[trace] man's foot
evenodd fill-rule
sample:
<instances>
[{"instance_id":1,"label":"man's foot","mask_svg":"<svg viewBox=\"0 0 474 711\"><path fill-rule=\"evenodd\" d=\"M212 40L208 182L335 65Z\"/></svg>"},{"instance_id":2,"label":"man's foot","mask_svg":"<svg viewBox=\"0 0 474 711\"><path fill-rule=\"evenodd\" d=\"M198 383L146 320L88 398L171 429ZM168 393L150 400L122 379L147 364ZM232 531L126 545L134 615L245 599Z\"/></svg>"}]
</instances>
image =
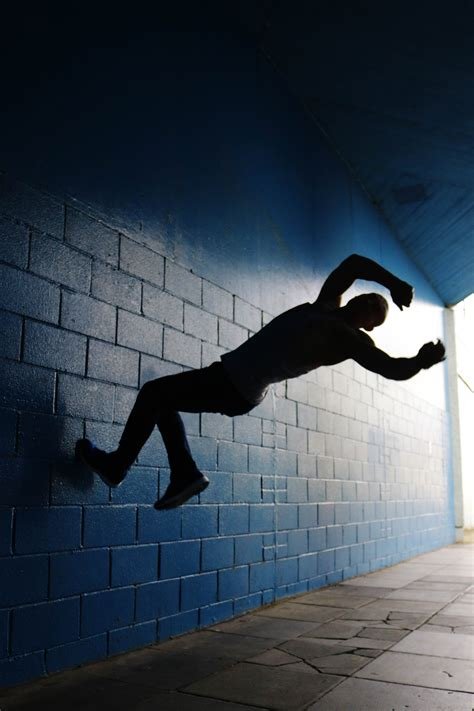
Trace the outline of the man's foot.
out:
<instances>
[{"instance_id":1,"label":"man's foot","mask_svg":"<svg viewBox=\"0 0 474 711\"><path fill-rule=\"evenodd\" d=\"M154 504L154 508L158 510L169 509L180 506L193 496L198 494L206 489L209 483L209 479L198 471L192 478L188 477L182 480L173 479L168 486L163 496Z\"/></svg>"},{"instance_id":2,"label":"man's foot","mask_svg":"<svg viewBox=\"0 0 474 711\"><path fill-rule=\"evenodd\" d=\"M93 471L98 474L104 483L109 486L114 488L120 486L129 469L124 469L119 466L114 456L114 453L108 453L94 446L89 439L79 439L76 444L75 451L76 459L84 463Z\"/></svg>"}]
</instances>

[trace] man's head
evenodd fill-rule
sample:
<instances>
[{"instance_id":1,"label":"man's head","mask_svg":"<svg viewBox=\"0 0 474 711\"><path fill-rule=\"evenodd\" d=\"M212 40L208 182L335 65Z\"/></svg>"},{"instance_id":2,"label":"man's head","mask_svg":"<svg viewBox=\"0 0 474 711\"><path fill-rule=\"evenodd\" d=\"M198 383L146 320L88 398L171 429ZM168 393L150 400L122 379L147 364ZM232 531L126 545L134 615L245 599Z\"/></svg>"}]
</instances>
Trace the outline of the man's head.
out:
<instances>
[{"instance_id":1,"label":"man's head","mask_svg":"<svg viewBox=\"0 0 474 711\"><path fill-rule=\"evenodd\" d=\"M371 331L374 327L379 326L384 322L388 312L388 303L384 297L376 293L369 293L360 295L353 298L348 302L344 308L345 319L352 327L359 328L363 328L367 331Z\"/></svg>"}]
</instances>

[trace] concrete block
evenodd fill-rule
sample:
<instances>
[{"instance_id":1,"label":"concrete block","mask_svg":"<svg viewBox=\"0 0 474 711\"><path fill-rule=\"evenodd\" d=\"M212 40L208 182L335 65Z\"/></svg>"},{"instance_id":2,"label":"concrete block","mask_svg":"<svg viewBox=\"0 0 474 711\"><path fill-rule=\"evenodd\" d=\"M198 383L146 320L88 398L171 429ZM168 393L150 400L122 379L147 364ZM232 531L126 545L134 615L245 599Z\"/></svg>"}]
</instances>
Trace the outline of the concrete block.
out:
<instances>
[{"instance_id":1,"label":"concrete block","mask_svg":"<svg viewBox=\"0 0 474 711\"><path fill-rule=\"evenodd\" d=\"M248 330L236 324L230 322L222 318L219 318L218 333L218 344L228 349L235 349L244 342L248 340Z\"/></svg>"},{"instance_id":2,"label":"concrete block","mask_svg":"<svg viewBox=\"0 0 474 711\"><path fill-rule=\"evenodd\" d=\"M0 456L9 456L14 455L16 450L17 422L18 417L16 412L12 410L0 409Z\"/></svg>"},{"instance_id":3,"label":"concrete block","mask_svg":"<svg viewBox=\"0 0 474 711\"><path fill-rule=\"evenodd\" d=\"M182 537L188 539L208 537L217 535L218 531L218 506L200 504L198 505L188 505L183 508L182 515Z\"/></svg>"},{"instance_id":4,"label":"concrete block","mask_svg":"<svg viewBox=\"0 0 474 711\"><path fill-rule=\"evenodd\" d=\"M58 382L57 407L58 413L71 416L84 417L111 422L113 417L114 397L114 389L113 385L59 373Z\"/></svg>"},{"instance_id":5,"label":"concrete block","mask_svg":"<svg viewBox=\"0 0 474 711\"><path fill-rule=\"evenodd\" d=\"M164 618L160 618L158 625L158 631L159 641L165 640L171 637L177 636L194 629L198 627L199 623L199 610L193 610L174 615Z\"/></svg>"},{"instance_id":6,"label":"concrete block","mask_svg":"<svg viewBox=\"0 0 474 711\"><path fill-rule=\"evenodd\" d=\"M309 528L313 527L317 525L317 504L313 503L306 504L299 504L298 509L298 524L299 528Z\"/></svg>"},{"instance_id":7,"label":"concrete block","mask_svg":"<svg viewBox=\"0 0 474 711\"><path fill-rule=\"evenodd\" d=\"M130 585L135 585L156 580L158 573L158 545L137 545L117 548L111 550L111 587L124 587Z\"/></svg>"},{"instance_id":8,"label":"concrete block","mask_svg":"<svg viewBox=\"0 0 474 711\"><path fill-rule=\"evenodd\" d=\"M136 389L133 389L119 386L115 386L115 397L113 411L113 421L117 423L125 424L135 402L138 393Z\"/></svg>"},{"instance_id":9,"label":"concrete block","mask_svg":"<svg viewBox=\"0 0 474 711\"><path fill-rule=\"evenodd\" d=\"M298 526L298 505L287 503L289 504L276 504L276 529L282 531L290 529L296 529Z\"/></svg>"},{"instance_id":10,"label":"concrete block","mask_svg":"<svg viewBox=\"0 0 474 711\"><path fill-rule=\"evenodd\" d=\"M310 405L306 405L299 402L297 405L297 422L299 427L308 429L312 430L321 429L317 425L317 416L318 410Z\"/></svg>"},{"instance_id":11,"label":"concrete block","mask_svg":"<svg viewBox=\"0 0 474 711\"><path fill-rule=\"evenodd\" d=\"M260 534L252 534L254 535L240 536L235 537L235 564L240 565L258 562L262 562L263 558L263 536Z\"/></svg>"},{"instance_id":12,"label":"concrete block","mask_svg":"<svg viewBox=\"0 0 474 711\"><path fill-rule=\"evenodd\" d=\"M179 579L174 579L150 583L138 586L136 596L136 618L138 622L164 617L175 614L179 609L180 586Z\"/></svg>"},{"instance_id":13,"label":"concrete block","mask_svg":"<svg viewBox=\"0 0 474 711\"><path fill-rule=\"evenodd\" d=\"M63 239L64 229L64 220L65 210L63 205L46 194L17 181L14 181L6 176L0 176L0 212L49 234L59 239Z\"/></svg>"},{"instance_id":14,"label":"concrete block","mask_svg":"<svg viewBox=\"0 0 474 711\"><path fill-rule=\"evenodd\" d=\"M80 420L69 417L63 417L38 413L29 413L25 412L20 415L18 435L18 452L20 456L45 459L67 460L72 458L76 441L83 435L83 425Z\"/></svg>"},{"instance_id":15,"label":"concrete block","mask_svg":"<svg viewBox=\"0 0 474 711\"><path fill-rule=\"evenodd\" d=\"M51 597L56 598L66 597L108 588L110 563L109 558L109 551L105 549L90 551L69 551L51 555L50 572L50 591Z\"/></svg>"},{"instance_id":16,"label":"concrete block","mask_svg":"<svg viewBox=\"0 0 474 711\"><path fill-rule=\"evenodd\" d=\"M323 526L318 528L309 529L308 534L308 543L309 551L318 551L323 550L327 547L326 536L326 527Z\"/></svg>"},{"instance_id":17,"label":"concrete block","mask_svg":"<svg viewBox=\"0 0 474 711\"><path fill-rule=\"evenodd\" d=\"M261 445L262 439L262 422L257 418L244 415L233 418L234 430L234 441L254 445Z\"/></svg>"},{"instance_id":18,"label":"concrete block","mask_svg":"<svg viewBox=\"0 0 474 711\"><path fill-rule=\"evenodd\" d=\"M89 639L58 646L47 650L45 655L46 667L48 674L50 674L96 660L102 659L107 656L107 634L101 634L93 637Z\"/></svg>"},{"instance_id":19,"label":"concrete block","mask_svg":"<svg viewBox=\"0 0 474 711\"><path fill-rule=\"evenodd\" d=\"M264 532L273 531L275 526L275 510L272 504L260 504L256 505L250 505L250 532L256 533L257 532Z\"/></svg>"},{"instance_id":20,"label":"concrete block","mask_svg":"<svg viewBox=\"0 0 474 711\"><path fill-rule=\"evenodd\" d=\"M217 570L233 566L234 561L234 539L231 537L221 537L202 540L202 571Z\"/></svg>"},{"instance_id":21,"label":"concrete block","mask_svg":"<svg viewBox=\"0 0 474 711\"><path fill-rule=\"evenodd\" d=\"M33 233L31 241L30 266L31 271L49 279L79 291L89 293L91 278L91 258L64 244L43 235Z\"/></svg>"},{"instance_id":22,"label":"concrete block","mask_svg":"<svg viewBox=\"0 0 474 711\"><path fill-rule=\"evenodd\" d=\"M161 322L161 323L172 326L178 330L183 330L184 324L184 304L182 300L162 290L145 283L143 286L143 313L145 316Z\"/></svg>"},{"instance_id":23,"label":"concrete block","mask_svg":"<svg viewBox=\"0 0 474 711\"><path fill-rule=\"evenodd\" d=\"M180 538L181 532L182 508L161 511L159 518L155 509L151 506L139 506L138 511L138 543L151 543L167 541L173 541Z\"/></svg>"},{"instance_id":24,"label":"concrete block","mask_svg":"<svg viewBox=\"0 0 474 711\"><path fill-rule=\"evenodd\" d=\"M4 556L8 556L12 553L13 515L13 510L11 509L4 508L0 510L0 555Z\"/></svg>"},{"instance_id":25,"label":"concrete block","mask_svg":"<svg viewBox=\"0 0 474 711\"><path fill-rule=\"evenodd\" d=\"M232 294L213 284L205 280L203 282L203 290L202 294L203 300L203 306L206 310L219 316L223 316L230 321L233 319L233 298Z\"/></svg>"},{"instance_id":26,"label":"concrete block","mask_svg":"<svg viewBox=\"0 0 474 711\"><path fill-rule=\"evenodd\" d=\"M128 587L126 588L115 589L94 593L89 593L82 596L81 619L81 636L85 637L95 635L132 624L134 620L135 594L135 588Z\"/></svg>"},{"instance_id":27,"label":"concrete block","mask_svg":"<svg viewBox=\"0 0 474 711\"><path fill-rule=\"evenodd\" d=\"M164 258L153 251L127 238L122 235L120 242L120 269L138 277L155 285L162 287L164 282Z\"/></svg>"},{"instance_id":28,"label":"concrete block","mask_svg":"<svg viewBox=\"0 0 474 711\"><path fill-rule=\"evenodd\" d=\"M218 320L216 316L208 313L190 304L184 304L184 332L204 341L217 344L218 334Z\"/></svg>"},{"instance_id":29,"label":"concrete block","mask_svg":"<svg viewBox=\"0 0 474 711\"><path fill-rule=\"evenodd\" d=\"M14 545L15 554L26 554L61 551L80 548L81 539L81 507L66 506L62 507L18 509L16 513ZM30 535L33 530L35 535Z\"/></svg>"},{"instance_id":30,"label":"concrete block","mask_svg":"<svg viewBox=\"0 0 474 711\"><path fill-rule=\"evenodd\" d=\"M195 275L190 271L173 262L167 260L165 271L165 286L167 290L175 295L195 304L201 307L202 299L202 282L201 278Z\"/></svg>"},{"instance_id":31,"label":"concrete block","mask_svg":"<svg viewBox=\"0 0 474 711\"><path fill-rule=\"evenodd\" d=\"M0 573L2 580L2 585L0 589L0 607L5 608L13 607L28 603L44 601L48 598L48 555L37 555L31 556L25 555L23 556L0 558Z\"/></svg>"},{"instance_id":32,"label":"concrete block","mask_svg":"<svg viewBox=\"0 0 474 711\"><path fill-rule=\"evenodd\" d=\"M248 449L247 445L231 442L218 442L218 468L221 470L231 472L246 472L248 468Z\"/></svg>"},{"instance_id":33,"label":"concrete block","mask_svg":"<svg viewBox=\"0 0 474 711\"><path fill-rule=\"evenodd\" d=\"M249 570L248 566L240 566L218 571L218 601L226 600L247 595L249 591Z\"/></svg>"},{"instance_id":34,"label":"concrete block","mask_svg":"<svg viewBox=\"0 0 474 711\"><path fill-rule=\"evenodd\" d=\"M124 348L101 341L90 339L89 343L87 371L89 377L105 380L111 382L134 387L138 387L139 375L139 356L138 352Z\"/></svg>"},{"instance_id":35,"label":"concrete block","mask_svg":"<svg viewBox=\"0 0 474 711\"><path fill-rule=\"evenodd\" d=\"M0 372L0 405L20 410L31 410L43 412L53 412L54 394L54 372L23 363L14 363L10 361L5 361Z\"/></svg>"},{"instance_id":36,"label":"concrete block","mask_svg":"<svg viewBox=\"0 0 474 711\"><path fill-rule=\"evenodd\" d=\"M139 280L129 275L124 273L110 265L95 261L92 267L92 272L91 293L94 297L111 304L136 313L141 313L142 284Z\"/></svg>"},{"instance_id":37,"label":"concrete block","mask_svg":"<svg viewBox=\"0 0 474 711\"><path fill-rule=\"evenodd\" d=\"M13 610L12 615L11 640L11 651L13 655L19 655L69 642L79 638L80 597L65 600L43 603L21 607Z\"/></svg>"},{"instance_id":38,"label":"concrete block","mask_svg":"<svg viewBox=\"0 0 474 711\"><path fill-rule=\"evenodd\" d=\"M221 505L219 509L219 533L225 535L249 533L249 505L233 504L235 505Z\"/></svg>"},{"instance_id":39,"label":"concrete block","mask_svg":"<svg viewBox=\"0 0 474 711\"><path fill-rule=\"evenodd\" d=\"M9 686L17 685L30 680L33 678L37 678L45 675L44 652L42 651L15 658L11 658L0 661L0 679L2 679L2 685Z\"/></svg>"},{"instance_id":40,"label":"concrete block","mask_svg":"<svg viewBox=\"0 0 474 711\"><path fill-rule=\"evenodd\" d=\"M234 480L233 485L234 483L233 502L260 503L262 499L262 480L260 476L246 473L247 474L234 474L233 478Z\"/></svg>"},{"instance_id":41,"label":"concrete block","mask_svg":"<svg viewBox=\"0 0 474 711\"><path fill-rule=\"evenodd\" d=\"M234 322L246 328L255 333L261 329L262 325L262 317L261 310L243 300L236 296L234 302Z\"/></svg>"},{"instance_id":42,"label":"concrete block","mask_svg":"<svg viewBox=\"0 0 474 711\"><path fill-rule=\"evenodd\" d=\"M118 314L117 343L123 346L152 355L161 356L163 351L163 326L148 319L119 309Z\"/></svg>"},{"instance_id":43,"label":"concrete block","mask_svg":"<svg viewBox=\"0 0 474 711\"><path fill-rule=\"evenodd\" d=\"M183 578L181 582L181 609L184 611L208 605L217 602L217 572L209 572Z\"/></svg>"},{"instance_id":44,"label":"concrete block","mask_svg":"<svg viewBox=\"0 0 474 711\"><path fill-rule=\"evenodd\" d=\"M20 352L22 328L22 318L15 314L10 313L6 311L0 311L0 357L3 357L18 360L20 356Z\"/></svg>"},{"instance_id":45,"label":"concrete block","mask_svg":"<svg viewBox=\"0 0 474 711\"><path fill-rule=\"evenodd\" d=\"M200 541L183 541L164 543L160 544L160 579L166 579L188 575L199 572L200 566Z\"/></svg>"},{"instance_id":46,"label":"concrete block","mask_svg":"<svg viewBox=\"0 0 474 711\"><path fill-rule=\"evenodd\" d=\"M275 587L275 561L266 561L266 562L251 564L250 567L249 590L252 593Z\"/></svg>"},{"instance_id":47,"label":"concrete block","mask_svg":"<svg viewBox=\"0 0 474 711\"><path fill-rule=\"evenodd\" d=\"M307 479L302 479L298 477L289 477L287 484L287 497L288 503L306 503L308 500L308 490Z\"/></svg>"},{"instance_id":48,"label":"concrete block","mask_svg":"<svg viewBox=\"0 0 474 711\"><path fill-rule=\"evenodd\" d=\"M68 206L66 209L66 220L65 237L66 241L74 245L84 251L110 264L118 266L119 240L119 234L98 220Z\"/></svg>"},{"instance_id":49,"label":"concrete block","mask_svg":"<svg viewBox=\"0 0 474 711\"><path fill-rule=\"evenodd\" d=\"M53 323L57 323L59 319L60 291L59 287L48 282L41 278L6 265L0 264L0 282L2 286L0 293L0 308L23 315Z\"/></svg>"},{"instance_id":50,"label":"concrete block","mask_svg":"<svg viewBox=\"0 0 474 711\"><path fill-rule=\"evenodd\" d=\"M115 342L116 322L116 311L115 307L87 296L75 293L63 292L61 311L61 326L68 329L105 340Z\"/></svg>"},{"instance_id":51,"label":"concrete block","mask_svg":"<svg viewBox=\"0 0 474 711\"><path fill-rule=\"evenodd\" d=\"M0 460L0 478L1 484L2 506L46 506L49 502L50 478L49 463L41 460L8 457Z\"/></svg>"},{"instance_id":52,"label":"concrete block","mask_svg":"<svg viewBox=\"0 0 474 711\"><path fill-rule=\"evenodd\" d=\"M73 333L63 328L58 328L26 319L23 355L23 359L27 362L81 375L85 375L87 340L85 336Z\"/></svg>"},{"instance_id":53,"label":"concrete block","mask_svg":"<svg viewBox=\"0 0 474 711\"><path fill-rule=\"evenodd\" d=\"M136 522L137 514L136 507L132 506L97 506L93 507L87 507L84 511L84 524L83 543L84 547L93 547L126 545L135 543L136 535Z\"/></svg>"},{"instance_id":54,"label":"concrete block","mask_svg":"<svg viewBox=\"0 0 474 711\"><path fill-rule=\"evenodd\" d=\"M193 368L199 368L201 363L201 344L198 339L175 330L165 327L164 332L164 349L163 354L165 359Z\"/></svg>"},{"instance_id":55,"label":"concrete block","mask_svg":"<svg viewBox=\"0 0 474 711\"><path fill-rule=\"evenodd\" d=\"M0 216L0 260L4 261L21 268L26 268L28 261L29 239L29 233L25 226L19 225Z\"/></svg>"},{"instance_id":56,"label":"concrete block","mask_svg":"<svg viewBox=\"0 0 474 711\"><path fill-rule=\"evenodd\" d=\"M293 401L278 397L276 400L276 409L275 418L278 422L296 426L297 422L297 404Z\"/></svg>"},{"instance_id":57,"label":"concrete block","mask_svg":"<svg viewBox=\"0 0 474 711\"><path fill-rule=\"evenodd\" d=\"M126 627L122 629L112 630L109 634L109 655L121 654L130 650L137 649L149 646L157 641L157 626L155 621L138 624L135 624L132 628Z\"/></svg>"},{"instance_id":58,"label":"concrete block","mask_svg":"<svg viewBox=\"0 0 474 711\"><path fill-rule=\"evenodd\" d=\"M216 603L200 609L200 617L199 615L200 625L204 627L215 624L221 621L227 620L233 616L233 604L232 600Z\"/></svg>"}]
</instances>

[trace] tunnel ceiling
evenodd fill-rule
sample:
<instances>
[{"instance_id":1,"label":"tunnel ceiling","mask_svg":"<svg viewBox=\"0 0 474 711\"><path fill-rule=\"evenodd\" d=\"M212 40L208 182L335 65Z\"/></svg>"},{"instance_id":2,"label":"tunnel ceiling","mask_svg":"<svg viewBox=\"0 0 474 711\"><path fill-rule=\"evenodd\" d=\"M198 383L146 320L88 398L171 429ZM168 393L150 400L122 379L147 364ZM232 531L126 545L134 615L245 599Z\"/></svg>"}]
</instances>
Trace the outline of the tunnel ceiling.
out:
<instances>
[{"instance_id":1,"label":"tunnel ceiling","mask_svg":"<svg viewBox=\"0 0 474 711\"><path fill-rule=\"evenodd\" d=\"M240 20L282 75L382 212L408 253L423 272L446 304L456 304L474 290L474 2L455 0L451 3L358 1L348 2L271 2L253 0L237 3Z\"/></svg>"}]
</instances>

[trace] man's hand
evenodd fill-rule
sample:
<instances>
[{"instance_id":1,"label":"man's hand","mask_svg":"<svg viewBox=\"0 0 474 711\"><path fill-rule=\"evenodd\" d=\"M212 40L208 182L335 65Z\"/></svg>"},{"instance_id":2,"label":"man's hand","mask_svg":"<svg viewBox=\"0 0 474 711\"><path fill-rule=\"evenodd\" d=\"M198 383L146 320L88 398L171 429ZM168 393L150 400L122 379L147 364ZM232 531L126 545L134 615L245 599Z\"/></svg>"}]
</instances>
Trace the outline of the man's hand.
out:
<instances>
[{"instance_id":1,"label":"man's hand","mask_svg":"<svg viewBox=\"0 0 474 711\"><path fill-rule=\"evenodd\" d=\"M438 339L437 343L429 342L422 346L417 355L418 361L422 369L427 369L440 362L445 360L445 348L442 342Z\"/></svg>"},{"instance_id":2,"label":"man's hand","mask_svg":"<svg viewBox=\"0 0 474 711\"><path fill-rule=\"evenodd\" d=\"M413 296L414 292L414 288L409 284L401 280L397 280L397 282L392 286L390 290L392 299L395 304L403 311L403 306L408 307L410 306Z\"/></svg>"}]
</instances>

